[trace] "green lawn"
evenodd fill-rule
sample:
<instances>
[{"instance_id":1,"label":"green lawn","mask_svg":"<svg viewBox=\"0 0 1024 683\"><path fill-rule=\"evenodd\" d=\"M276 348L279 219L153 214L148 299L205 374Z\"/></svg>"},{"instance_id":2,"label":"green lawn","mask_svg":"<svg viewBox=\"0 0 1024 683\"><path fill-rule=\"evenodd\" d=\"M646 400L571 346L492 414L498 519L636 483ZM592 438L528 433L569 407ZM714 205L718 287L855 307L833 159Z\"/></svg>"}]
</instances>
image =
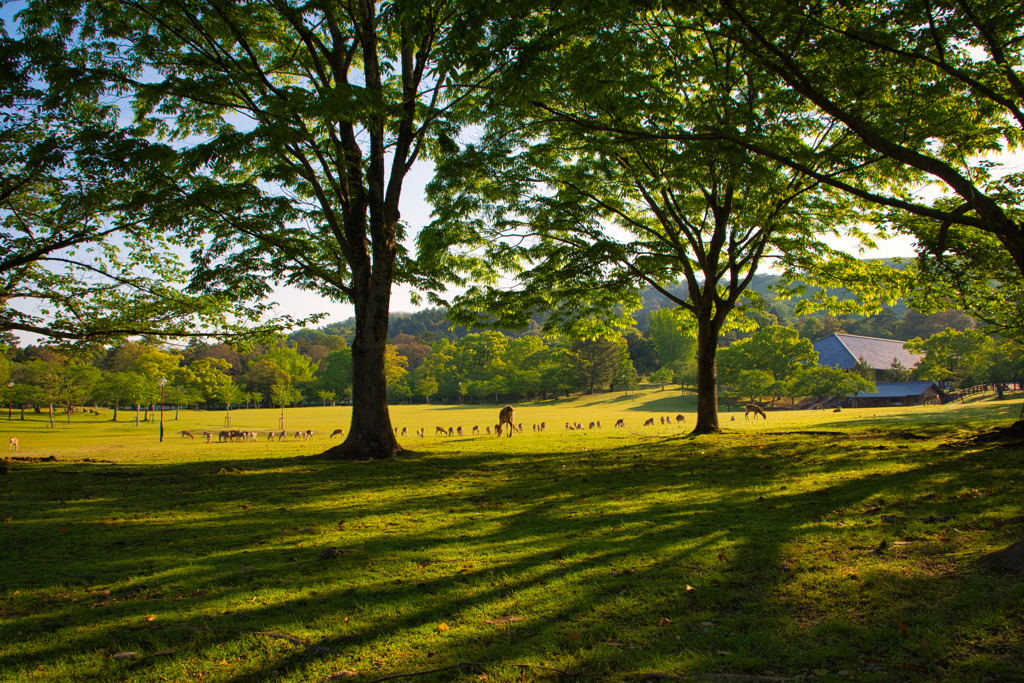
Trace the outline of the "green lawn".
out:
<instances>
[{"instance_id":1,"label":"green lawn","mask_svg":"<svg viewBox=\"0 0 1024 683\"><path fill-rule=\"evenodd\" d=\"M408 451L392 462L344 463L311 458L331 444L330 430L349 427L346 407L285 409L286 430L314 430L314 439L212 444L179 438L178 431L223 430L224 413L165 412L165 442L158 442L159 425L78 414L50 430L40 414L0 421L2 441L17 435L22 448L0 477L0 681L370 681L419 672L416 681L628 681L649 680L996 681L1024 679L1024 577L981 571L976 559L1022 537L1021 446L971 442L969 436L1016 419L1020 403L985 400L965 405L825 413L769 411L767 421L750 422L723 412L724 436L691 438L693 398L652 390L515 406L525 433L504 439L470 432L497 422L497 406L395 406L391 413ZM277 430L280 410L236 410L230 415L233 429ZM564 423L601 420L601 429L567 432ZM463 426L466 437L434 437L435 427Z\"/></svg>"}]
</instances>

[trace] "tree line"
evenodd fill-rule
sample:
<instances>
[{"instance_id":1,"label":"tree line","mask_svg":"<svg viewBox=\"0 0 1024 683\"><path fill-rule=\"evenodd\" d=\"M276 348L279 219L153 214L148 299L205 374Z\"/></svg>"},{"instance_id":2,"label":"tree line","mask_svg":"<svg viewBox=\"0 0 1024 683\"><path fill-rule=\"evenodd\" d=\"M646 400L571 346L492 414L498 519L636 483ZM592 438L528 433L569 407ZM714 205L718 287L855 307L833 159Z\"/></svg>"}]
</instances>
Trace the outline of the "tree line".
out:
<instances>
[{"instance_id":1,"label":"tree line","mask_svg":"<svg viewBox=\"0 0 1024 683\"><path fill-rule=\"evenodd\" d=\"M73 352L46 347L7 348L0 356L0 377L9 411L46 410L52 427L55 408L70 420L74 408L91 405L112 408L115 422L124 409L137 425L156 404L224 409L336 404L352 400L353 374L351 350L343 337L326 329L303 329L276 343L239 350L227 344L192 344L182 349L134 342ZM651 312L647 331L631 330L617 338L573 339L556 335L524 334L510 336L494 330L464 333L452 339L395 334L386 348L386 372L389 401L460 404L555 399L576 392L630 391L644 381L689 391L697 388L696 335L686 318L667 308ZM854 396L875 391L874 373L862 364L852 372L820 365L811 340L797 328L767 323L723 346L718 353L719 379L727 395L750 401ZM954 390L982 383L1004 385L1024 378L1024 348L969 327L961 330L948 328L908 342L907 348L924 356L916 367L906 368L896 362L883 374L884 381L932 380Z\"/></svg>"}]
</instances>

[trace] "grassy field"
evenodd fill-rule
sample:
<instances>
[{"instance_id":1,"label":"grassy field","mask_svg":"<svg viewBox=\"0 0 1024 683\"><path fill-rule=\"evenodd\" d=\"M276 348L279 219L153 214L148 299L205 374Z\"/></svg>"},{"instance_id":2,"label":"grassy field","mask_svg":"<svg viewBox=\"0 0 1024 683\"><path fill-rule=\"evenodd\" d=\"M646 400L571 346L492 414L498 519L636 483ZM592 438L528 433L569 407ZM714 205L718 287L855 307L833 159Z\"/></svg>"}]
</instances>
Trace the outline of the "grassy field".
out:
<instances>
[{"instance_id":1,"label":"grassy field","mask_svg":"<svg viewBox=\"0 0 1024 683\"><path fill-rule=\"evenodd\" d=\"M625 681L658 680L777 681L999 681L1024 679L1024 576L983 570L976 560L1022 537L1021 445L973 439L982 431L1016 420L1020 401L823 413L775 411L756 423L723 413L724 436L693 438L693 398L652 390L516 406L525 433L511 438L471 435L471 427L495 424L496 406L395 406L391 413L408 451L392 461L349 463L312 458L330 445L330 430L349 427L346 407L285 409L286 430L314 430L314 439L221 444L179 438L178 431L223 430L224 413L165 412L165 442L158 442L158 424L79 414L49 430L44 415L0 416L0 438L18 437L21 449L0 474L0 681L382 681L413 673L416 681ZM232 429L277 430L280 410L237 410L231 416ZM466 437L434 437L435 427L464 427ZM567 432L565 423L599 421L602 429Z\"/></svg>"}]
</instances>

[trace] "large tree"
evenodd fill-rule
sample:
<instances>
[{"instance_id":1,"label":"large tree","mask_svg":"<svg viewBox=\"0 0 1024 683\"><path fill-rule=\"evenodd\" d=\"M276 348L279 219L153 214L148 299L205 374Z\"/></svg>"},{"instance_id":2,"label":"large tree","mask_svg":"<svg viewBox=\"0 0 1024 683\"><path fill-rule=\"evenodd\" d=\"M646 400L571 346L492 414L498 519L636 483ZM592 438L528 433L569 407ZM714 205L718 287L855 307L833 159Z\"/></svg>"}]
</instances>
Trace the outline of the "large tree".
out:
<instances>
[{"instance_id":1,"label":"large tree","mask_svg":"<svg viewBox=\"0 0 1024 683\"><path fill-rule=\"evenodd\" d=\"M185 248L184 235L175 228L189 218L164 216L154 207L175 193L171 179L174 154L169 147L140 137L122 123L103 77L88 68L93 52L68 49L60 40L40 34L30 21L6 25L0 16L0 192L0 332L26 332L58 340L108 341L129 336L180 337L242 334L248 325L257 325L267 308L245 302L257 280L242 278L231 287L189 286L189 269L180 257ZM266 325L273 330L291 322L286 318Z\"/></svg>"},{"instance_id":2,"label":"large tree","mask_svg":"<svg viewBox=\"0 0 1024 683\"><path fill-rule=\"evenodd\" d=\"M129 93L137 116L151 134L170 137L179 151L180 197L173 210L210 218L213 230L198 236L192 260L207 267L207 282L232 282L243 274L261 273L269 282L284 282L355 306L352 425L343 443L327 452L332 457L382 458L400 451L389 421L385 359L391 290L394 283L416 281L416 266L401 245L407 231L399 212L403 184L413 165L453 131L461 103L459 86L476 73L462 56L475 46L482 28L472 9L451 0L383 2L352 0L293 3L281 1L98 0L80 3L39 0L33 3L34 18L42 24L66 27L81 18L81 26L120 48L118 85Z\"/></svg>"},{"instance_id":3,"label":"large tree","mask_svg":"<svg viewBox=\"0 0 1024 683\"><path fill-rule=\"evenodd\" d=\"M827 161L807 145L810 138L774 138L758 130L728 130L713 126L696 126L690 133L719 135L878 206L878 221L915 238L919 254L917 267L908 271L901 284L915 293L916 305L942 310L951 299L983 321L1023 338L1024 278L1024 175L1004 156L1019 149L1024 136L1024 22L1020 22L1021 3L1011 0L869 0L864 2L779 0L691 2L682 0L676 5L703 12L714 29L736 40L747 54L780 79L794 96L811 106L815 117L857 137L864 155L880 157L887 181L860 185L829 174ZM897 292L849 262L835 274L844 280L858 274L861 293L876 299ZM811 275L823 272L817 264L808 264ZM818 169L807 162L817 158Z\"/></svg>"},{"instance_id":4,"label":"large tree","mask_svg":"<svg viewBox=\"0 0 1024 683\"><path fill-rule=\"evenodd\" d=\"M791 114L792 98L777 88L775 78L745 58L732 41L709 32L700 20L664 11L616 14L611 4L593 16L584 10L564 17L519 54L523 69L537 77L526 88L494 101L483 138L449 159L432 188L439 205L431 239L485 249L490 263L515 277L513 288L492 279L456 298L452 313L459 321L521 326L534 310L553 309L548 326L561 324L592 337L602 331L594 319L621 304L636 305L635 286L652 287L694 316L697 341L698 433L718 432L716 357L720 333L733 318L754 275L767 259L823 248L817 234L836 230L844 203L821 197L820 183L717 137L673 141L666 131L688 131L700 121L735 130L754 128L782 136L807 136L835 152L847 141L826 128L807 128L807 119ZM540 51L561 29L570 36L556 50ZM452 258L442 265L481 270L479 262ZM681 293L674 286L681 280L687 285Z\"/></svg>"}]
</instances>

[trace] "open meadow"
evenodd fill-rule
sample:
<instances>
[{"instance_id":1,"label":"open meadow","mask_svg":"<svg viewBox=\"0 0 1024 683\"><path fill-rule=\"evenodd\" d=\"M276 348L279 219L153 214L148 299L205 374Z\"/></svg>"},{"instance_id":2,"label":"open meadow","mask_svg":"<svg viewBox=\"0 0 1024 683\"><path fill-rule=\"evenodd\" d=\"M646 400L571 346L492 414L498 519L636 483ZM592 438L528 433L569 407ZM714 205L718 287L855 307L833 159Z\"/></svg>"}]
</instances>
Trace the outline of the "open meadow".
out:
<instances>
[{"instance_id":1,"label":"open meadow","mask_svg":"<svg viewBox=\"0 0 1024 683\"><path fill-rule=\"evenodd\" d=\"M285 408L286 440L265 439L281 420L281 410L232 410L230 429L260 432L257 442L217 442L224 412L165 411L165 441L159 443L159 414L135 427L134 410L59 418L51 430L43 414L0 414L0 436L20 439L0 473L0 680L5 681L463 681L1004 681L1024 679L1024 575L993 570L978 560L1022 538L1024 487L1021 436L992 439L985 432L1018 420L1021 399L939 406L818 412L769 411L767 422L724 411L722 436L690 437L694 398L669 391L645 390L516 405L523 432L507 439L471 431L495 426L499 406L393 406L391 417L406 451L394 460L362 463L319 460L335 428L348 429L348 407ZM180 430L213 432L214 442L179 438ZM462 426L465 436L435 436L436 429ZM566 431L566 421L600 428Z\"/></svg>"}]
</instances>

